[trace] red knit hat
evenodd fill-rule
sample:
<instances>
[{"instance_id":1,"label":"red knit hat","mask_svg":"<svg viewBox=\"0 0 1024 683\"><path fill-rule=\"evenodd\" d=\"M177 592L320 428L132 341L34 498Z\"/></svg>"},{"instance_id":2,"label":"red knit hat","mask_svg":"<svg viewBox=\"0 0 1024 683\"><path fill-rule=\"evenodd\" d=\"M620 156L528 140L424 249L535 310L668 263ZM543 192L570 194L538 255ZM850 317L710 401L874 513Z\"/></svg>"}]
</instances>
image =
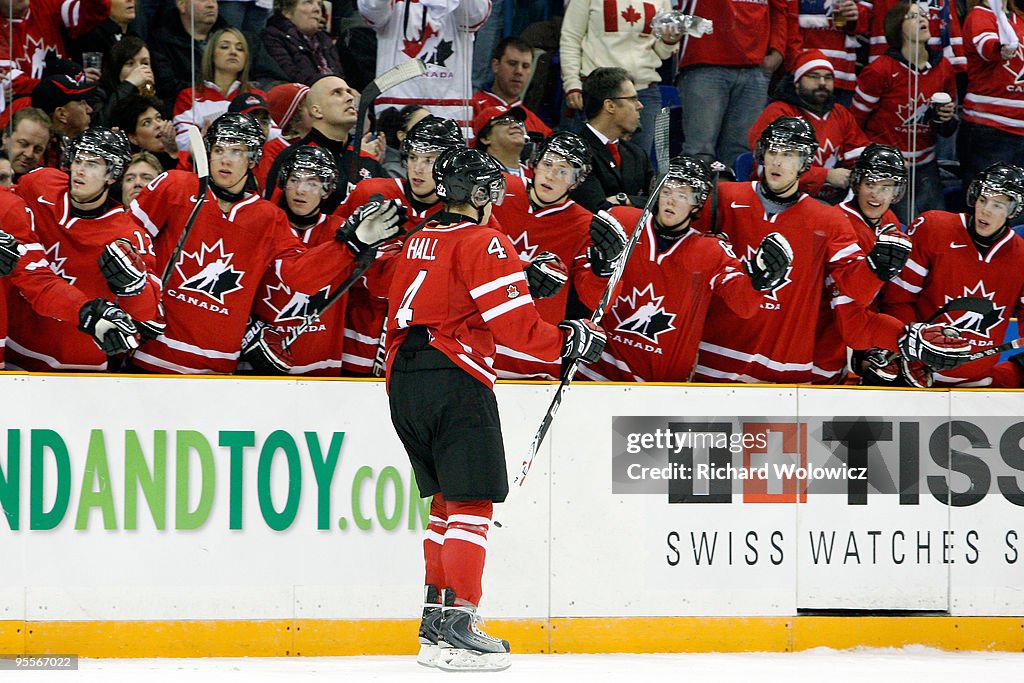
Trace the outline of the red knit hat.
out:
<instances>
[{"instance_id":1,"label":"red knit hat","mask_svg":"<svg viewBox=\"0 0 1024 683\"><path fill-rule=\"evenodd\" d=\"M276 86L269 91L266 98L272 118L279 125L281 129L285 130L309 92L309 87L300 83L287 83Z\"/></svg>"},{"instance_id":2,"label":"red knit hat","mask_svg":"<svg viewBox=\"0 0 1024 683\"><path fill-rule=\"evenodd\" d=\"M794 80L797 81L803 76L812 71L824 69L829 71L835 74L835 68L821 50L815 49L803 51L797 58L794 69Z\"/></svg>"}]
</instances>

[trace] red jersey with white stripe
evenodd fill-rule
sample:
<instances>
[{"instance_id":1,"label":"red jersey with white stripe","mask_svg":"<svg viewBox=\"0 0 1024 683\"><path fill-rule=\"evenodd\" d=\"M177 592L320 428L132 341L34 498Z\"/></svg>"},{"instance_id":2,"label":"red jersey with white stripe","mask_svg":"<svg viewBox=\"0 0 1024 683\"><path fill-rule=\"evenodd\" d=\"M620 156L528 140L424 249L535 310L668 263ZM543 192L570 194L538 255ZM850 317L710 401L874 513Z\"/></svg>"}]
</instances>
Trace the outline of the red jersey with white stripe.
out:
<instances>
[{"instance_id":1,"label":"red jersey with white stripe","mask_svg":"<svg viewBox=\"0 0 1024 683\"><path fill-rule=\"evenodd\" d=\"M497 106L501 106L509 108L516 107L522 108L526 114L525 126L527 131L541 134L545 138L551 134L551 128L534 113L524 105L520 98L512 102L508 102L492 92L479 90L474 93L471 101L473 117L486 108Z\"/></svg>"},{"instance_id":2,"label":"red jersey with white stripe","mask_svg":"<svg viewBox=\"0 0 1024 683\"><path fill-rule=\"evenodd\" d=\"M867 303L882 284L870 269L847 221L838 210L802 194L794 204L777 214L767 214L756 190L757 182L745 183L724 183L719 186L719 229L729 237L738 256L745 261L752 257L767 233L778 232L788 239L794 253L791 269L782 283L772 291L765 293L765 300L757 314L747 321L736 315L721 299L712 299L693 380L702 382L804 383L813 381L814 346L817 317L826 275L831 275L841 290L853 299Z\"/></svg>"},{"instance_id":3,"label":"red jersey with white stripe","mask_svg":"<svg viewBox=\"0 0 1024 683\"><path fill-rule=\"evenodd\" d=\"M84 298L81 303L98 298L114 301L137 321L155 321L159 316L160 282L154 275L155 259L150 237L133 222L118 204L96 218L81 218L73 216L68 189L68 175L53 168L41 168L22 176L16 190L35 215L35 231L51 270L75 288ZM32 371L74 370L101 371L107 368L107 357L97 346L91 337L78 331L78 311L66 311L62 320L36 311L23 297L11 297L9 315L10 326L7 350L8 365ZM98 259L106 246L118 238L127 239L139 253L151 274L143 289L137 295L116 298L98 266Z\"/></svg>"},{"instance_id":4,"label":"red jersey with white stripe","mask_svg":"<svg viewBox=\"0 0 1024 683\"><path fill-rule=\"evenodd\" d=\"M516 249L507 235L488 227L469 222L439 224L433 221L416 234L407 239L401 254L393 259L392 280L389 291L389 324L387 336L387 366L389 378L395 354L405 340L410 326L423 325L429 330L431 346L441 351L454 363L486 386L492 387L497 377L494 368L496 344L512 348L540 362L553 363L559 359L565 336L559 328L544 321L534 305Z\"/></svg>"},{"instance_id":5,"label":"red jersey with white stripe","mask_svg":"<svg viewBox=\"0 0 1024 683\"><path fill-rule=\"evenodd\" d=\"M809 122L813 128L819 145L810 169L801 175L799 187L812 196L817 196L824 186L828 171L833 168L851 165L870 142L847 108L836 103L830 112L820 115L788 102L775 100L766 107L748 132L748 142L753 150L763 130L772 122L782 116L800 117Z\"/></svg>"},{"instance_id":6,"label":"red jersey with white stripe","mask_svg":"<svg viewBox=\"0 0 1024 683\"><path fill-rule=\"evenodd\" d=\"M928 120L931 96L937 92L944 92L955 98L956 88L954 71L947 59L943 58L921 70L913 70L902 56L898 58L891 52L881 56L866 67L859 76L851 109L857 122L872 141L897 147L909 163L924 164L935 160L936 133Z\"/></svg>"},{"instance_id":7,"label":"red jersey with white stripe","mask_svg":"<svg viewBox=\"0 0 1024 683\"><path fill-rule=\"evenodd\" d=\"M167 326L164 335L144 343L135 353L133 363L149 371L188 374L233 372L239 359L241 342L261 282L270 267L295 291L314 292L349 273L355 259L350 250L333 239L307 251L293 232L284 213L273 204L253 194L232 205L226 214L220 210L216 196L210 190L169 278L164 299ZM131 214L153 237L159 274L172 254L195 202L199 182L195 175L181 171L168 171L151 182L131 205Z\"/></svg>"},{"instance_id":8,"label":"red jersey with white stripe","mask_svg":"<svg viewBox=\"0 0 1024 683\"><path fill-rule=\"evenodd\" d=\"M803 50L814 49L820 50L835 68L835 89L840 90L853 90L856 79L856 52L859 44L854 36L862 31L860 27L866 26L868 14L862 10L857 22L849 22L842 28L835 27L832 18L832 10L830 0L818 0L814 2L790 2L790 18L786 57L786 69L791 72L795 60Z\"/></svg>"},{"instance_id":9,"label":"red jersey with white stripe","mask_svg":"<svg viewBox=\"0 0 1024 683\"><path fill-rule=\"evenodd\" d=\"M695 15L714 21L714 32L699 38L684 36L680 47L679 68L697 65L741 66L745 67L760 66L769 49L776 49L781 56L786 54L787 21L788 17L787 0L733 0L726 2L719 0L684 0L681 9L687 14Z\"/></svg>"},{"instance_id":10,"label":"red jersey with white stripe","mask_svg":"<svg viewBox=\"0 0 1024 683\"><path fill-rule=\"evenodd\" d=\"M980 297L992 301L991 310L984 312L952 312L937 320L958 327L974 351L982 351L1002 343L1011 318L1024 316L1024 241L1011 230L983 255L975 246L968 231L968 215L929 210L918 217L908 232L914 239L913 251L902 273L882 290L882 310L906 322L928 319L949 300L959 297ZM990 376L999 359L998 354L951 369L933 373L937 386L989 386L992 382Z\"/></svg>"},{"instance_id":11,"label":"red jersey with white stripe","mask_svg":"<svg viewBox=\"0 0 1024 683\"><path fill-rule=\"evenodd\" d=\"M847 373L847 347L860 350L877 347L897 351L897 340L903 329L904 324L891 316L878 313L877 296L867 306L843 294L829 276L826 281L816 336L814 370L816 383L834 383L843 381ZM841 203L838 207L845 215L863 252L867 253L874 247L876 240L876 231L853 205L853 200ZM878 226L900 225L896 215L889 209L881 218Z\"/></svg>"},{"instance_id":12,"label":"red jersey with white stripe","mask_svg":"<svg viewBox=\"0 0 1024 683\"><path fill-rule=\"evenodd\" d=\"M979 5L970 11L965 21L964 34L967 49L968 69L968 85L963 104L963 120L995 128L1018 135L1024 135L1024 16L1017 12L1009 12L1008 22L1021 43L1010 60L1004 61L1000 55L1000 43L996 17L987 6Z\"/></svg>"},{"instance_id":13,"label":"red jersey with white stripe","mask_svg":"<svg viewBox=\"0 0 1024 683\"><path fill-rule=\"evenodd\" d=\"M706 316L713 296L718 297L740 318L748 318L756 313L765 297L751 286L744 267L725 240L690 228L666 250L659 251L652 217L642 227L641 235L624 271L619 292L612 300L601 324L608 333L608 342L600 360L591 365L581 364L578 371L581 377L597 381L688 381L694 366ZM632 207L614 207L610 212L625 223L635 224L643 211Z\"/></svg>"},{"instance_id":14,"label":"red jersey with white stripe","mask_svg":"<svg viewBox=\"0 0 1024 683\"><path fill-rule=\"evenodd\" d=\"M539 208L531 203L527 189L518 178L506 177L507 189L504 202L492 208L492 216L512 241L524 268L541 252L548 251L556 254L569 269L569 281L555 296L534 301L536 307L544 321L555 325L565 319L570 285L574 287L582 303L590 310L597 306L609 280L593 274L586 252L592 243L589 232L593 214L569 198L554 206ZM496 367L500 378L556 378L560 371L560 361L553 364L539 364L523 357L517 350L501 345L497 346ZM631 230L638 216L624 229Z\"/></svg>"},{"instance_id":15,"label":"red jersey with white stripe","mask_svg":"<svg viewBox=\"0 0 1024 683\"><path fill-rule=\"evenodd\" d=\"M920 0L918 4L928 5L929 21L929 32L932 37L928 41L928 47L935 50L940 50L956 71L961 72L968 68L965 56L965 44L969 47L969 41L966 37L966 26L962 29L953 0ZM862 13L866 11L870 18L867 31L870 42L870 54L869 61L877 59L889 49L885 36L884 24L885 14L901 0L858 0Z\"/></svg>"},{"instance_id":16,"label":"red jersey with white stripe","mask_svg":"<svg viewBox=\"0 0 1024 683\"><path fill-rule=\"evenodd\" d=\"M291 375L340 376L344 337L344 322L348 295L344 295L307 328L289 349L292 359ZM327 284L315 291L304 291L293 288L281 277L277 269L271 268L264 274L253 308L253 316L273 326L277 331L286 334L300 325L307 316L316 312L333 293L341 280ZM336 231L343 221L334 216L321 215L318 223L304 230L292 229L296 237L308 248L317 246L333 240Z\"/></svg>"},{"instance_id":17,"label":"red jersey with white stripe","mask_svg":"<svg viewBox=\"0 0 1024 683\"><path fill-rule=\"evenodd\" d=\"M388 306L385 291L373 291L373 273L369 272L356 282L346 295L348 302L344 326L345 344L342 366L346 375L369 375L372 370L383 329ZM418 212L412 205L406 192L406 180L393 178L371 178L360 181L333 215L342 222L367 203L373 195L380 194L385 200L396 199L408 210L408 217L402 228L408 232L425 219L436 214L443 207L439 201Z\"/></svg>"}]
</instances>

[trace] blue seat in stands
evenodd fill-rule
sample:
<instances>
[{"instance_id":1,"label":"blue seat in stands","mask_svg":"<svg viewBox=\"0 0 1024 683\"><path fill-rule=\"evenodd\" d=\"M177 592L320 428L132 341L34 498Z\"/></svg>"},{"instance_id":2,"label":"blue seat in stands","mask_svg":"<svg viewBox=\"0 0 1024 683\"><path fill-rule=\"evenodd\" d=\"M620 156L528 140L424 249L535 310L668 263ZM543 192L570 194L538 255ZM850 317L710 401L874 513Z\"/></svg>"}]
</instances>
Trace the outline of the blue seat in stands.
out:
<instances>
[{"instance_id":1,"label":"blue seat in stands","mask_svg":"<svg viewBox=\"0 0 1024 683\"><path fill-rule=\"evenodd\" d=\"M741 182L749 180L753 173L754 160L751 152L739 154L734 161L732 169L737 181Z\"/></svg>"}]
</instances>

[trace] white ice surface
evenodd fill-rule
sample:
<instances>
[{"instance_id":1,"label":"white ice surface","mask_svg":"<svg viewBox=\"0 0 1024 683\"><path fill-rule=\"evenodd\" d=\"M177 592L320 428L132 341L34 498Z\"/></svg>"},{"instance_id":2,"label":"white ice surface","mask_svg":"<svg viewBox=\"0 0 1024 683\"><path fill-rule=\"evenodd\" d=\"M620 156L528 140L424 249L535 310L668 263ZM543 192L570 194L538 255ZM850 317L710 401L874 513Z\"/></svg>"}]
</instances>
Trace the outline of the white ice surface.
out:
<instances>
[{"instance_id":1,"label":"white ice surface","mask_svg":"<svg viewBox=\"0 0 1024 683\"><path fill-rule=\"evenodd\" d=\"M889 680L904 683L987 683L1024 681L1024 653L987 652L945 652L916 646L900 649L865 649L838 651L824 648L794 653L595 655L514 655L512 668L500 673L450 674L417 666L413 657L261 658L232 659L147 659L81 660L79 671L38 671L20 679L15 672L0 671L1 681L36 683L71 681L75 683L175 683L244 681L248 683L310 682L359 683L366 681L435 681L455 675L455 681L484 678L495 683L535 683L576 681L630 683L635 681L766 682L882 683Z\"/></svg>"}]
</instances>

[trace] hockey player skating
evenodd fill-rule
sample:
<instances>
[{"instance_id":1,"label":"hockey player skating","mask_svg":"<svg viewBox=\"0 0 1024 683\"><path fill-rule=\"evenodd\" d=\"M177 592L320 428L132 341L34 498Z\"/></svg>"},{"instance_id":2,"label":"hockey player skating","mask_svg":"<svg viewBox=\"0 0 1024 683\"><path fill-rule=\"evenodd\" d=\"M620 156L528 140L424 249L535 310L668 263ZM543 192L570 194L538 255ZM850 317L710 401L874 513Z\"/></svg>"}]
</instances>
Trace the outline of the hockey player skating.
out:
<instances>
[{"instance_id":1,"label":"hockey player skating","mask_svg":"<svg viewBox=\"0 0 1024 683\"><path fill-rule=\"evenodd\" d=\"M47 288L47 302L40 296L9 296L8 366L34 371L107 369L107 357L124 353L138 346L138 333L143 329L161 329L159 313L160 283L152 274L155 262L151 243L110 196L110 188L119 181L130 160L130 148L124 134L96 126L78 134L68 149L69 172L44 167L23 176L16 189L35 216L34 232L38 242L31 245L31 268L47 266L70 286L66 287L16 276L16 287ZM74 331L75 326L89 337Z\"/></svg>"},{"instance_id":2,"label":"hockey player skating","mask_svg":"<svg viewBox=\"0 0 1024 683\"><path fill-rule=\"evenodd\" d=\"M392 420L409 456L421 494L432 497L425 549L425 601L420 630L420 663L449 670L498 670L509 667L509 643L482 632L477 611L493 503L503 501L508 493L508 480L491 368L495 345L500 343L551 363L560 357L591 362L599 356L605 341L603 332L589 321L569 320L555 326L543 321L534 307L518 255L509 237L486 226L493 204L502 202L506 182L496 162L477 150L457 149L444 152L435 163L433 174L445 208L417 234L406 239L402 253L394 259L390 291L387 373Z\"/></svg>"},{"instance_id":3,"label":"hockey player skating","mask_svg":"<svg viewBox=\"0 0 1024 683\"><path fill-rule=\"evenodd\" d=\"M957 328L971 352L983 351L1002 342L1011 318L1024 316L1024 241L1010 229L1010 223L1024 211L1024 168L999 161L981 172L968 187L968 213L929 211L921 214L908 231L913 239L913 251L904 271L883 290L881 309L905 322L926 319L952 298L967 296L987 298L992 305L984 312L950 312L935 321ZM935 372L917 366L908 378L916 385L959 386L1020 386L1020 376L1012 365L1004 364L996 371L998 355L953 367L958 362L925 359Z\"/></svg>"},{"instance_id":4,"label":"hockey player skating","mask_svg":"<svg viewBox=\"0 0 1024 683\"><path fill-rule=\"evenodd\" d=\"M364 209L343 225L333 240L307 250L296 237L285 214L278 207L246 189L251 172L259 160L264 141L261 126L249 115L232 112L216 118L204 137L210 161L210 192L171 269L164 298L167 326L163 334L142 344L131 362L142 371L178 373L230 373L235 370L250 313L266 272L274 268L293 291L314 292L352 271L358 249L397 233L400 214L396 206L385 201ZM196 201L197 177L184 171L169 171L151 182L132 204L131 213L153 237L161 273L183 235L186 221ZM211 281L197 277L209 264L221 261L217 277Z\"/></svg>"},{"instance_id":5,"label":"hockey player skating","mask_svg":"<svg viewBox=\"0 0 1024 683\"><path fill-rule=\"evenodd\" d=\"M610 339L599 362L578 369L583 378L602 381L689 381L712 295L721 299L741 319L751 318L765 300L761 292L771 290L784 279L792 263L792 248L779 233L768 234L746 268L736 257L729 243L719 236L699 232L694 226L711 192L713 180L710 168L696 157L678 157L671 160L664 185L659 195L656 213L640 228L643 232L623 272L620 290L602 321ZM631 207L614 207L610 212L627 225L635 225L642 211Z\"/></svg>"}]
</instances>

